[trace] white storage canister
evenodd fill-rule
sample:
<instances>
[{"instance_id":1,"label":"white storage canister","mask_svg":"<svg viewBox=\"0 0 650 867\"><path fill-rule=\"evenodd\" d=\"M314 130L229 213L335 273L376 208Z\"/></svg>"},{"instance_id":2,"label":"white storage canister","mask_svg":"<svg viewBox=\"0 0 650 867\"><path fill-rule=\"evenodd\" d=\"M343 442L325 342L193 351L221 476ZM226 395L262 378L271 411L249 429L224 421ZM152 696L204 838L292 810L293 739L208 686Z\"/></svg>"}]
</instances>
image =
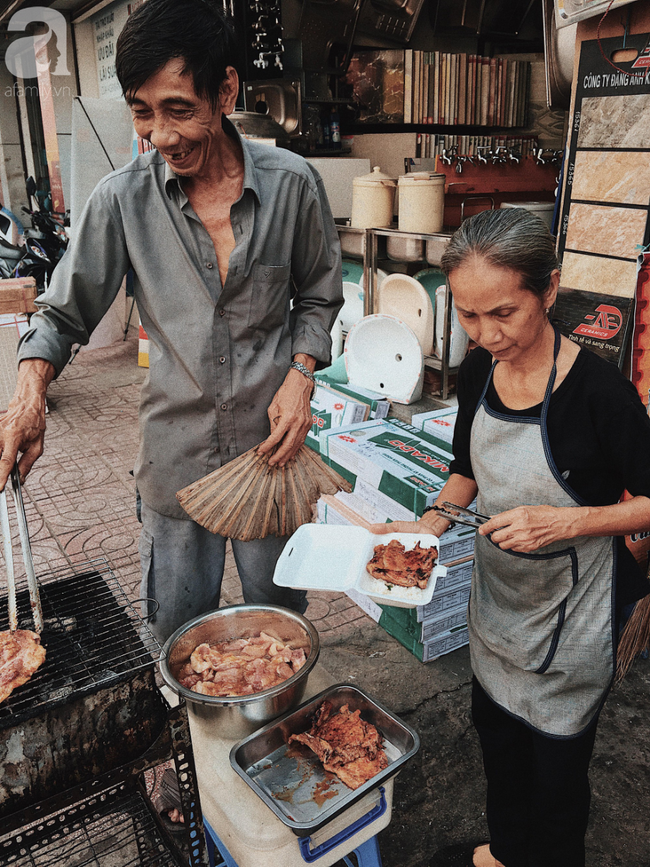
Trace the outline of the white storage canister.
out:
<instances>
[{"instance_id":1,"label":"white storage canister","mask_svg":"<svg viewBox=\"0 0 650 867\"><path fill-rule=\"evenodd\" d=\"M396 179L382 173L379 166L375 166L371 173L354 178L351 220L350 225L354 228L390 228L393 219L395 191L397 184Z\"/></svg>"},{"instance_id":2,"label":"white storage canister","mask_svg":"<svg viewBox=\"0 0 650 867\"><path fill-rule=\"evenodd\" d=\"M555 204L554 202L530 201L525 201L521 202L503 202L499 208L523 208L539 216L547 225L550 231L552 231L553 219Z\"/></svg>"},{"instance_id":3,"label":"white storage canister","mask_svg":"<svg viewBox=\"0 0 650 867\"><path fill-rule=\"evenodd\" d=\"M433 234L438 233L442 230L444 218L444 201L445 175L441 173L423 172L416 172L400 176L398 180L399 197L398 204L398 226L400 231L428 233Z\"/></svg>"}]
</instances>

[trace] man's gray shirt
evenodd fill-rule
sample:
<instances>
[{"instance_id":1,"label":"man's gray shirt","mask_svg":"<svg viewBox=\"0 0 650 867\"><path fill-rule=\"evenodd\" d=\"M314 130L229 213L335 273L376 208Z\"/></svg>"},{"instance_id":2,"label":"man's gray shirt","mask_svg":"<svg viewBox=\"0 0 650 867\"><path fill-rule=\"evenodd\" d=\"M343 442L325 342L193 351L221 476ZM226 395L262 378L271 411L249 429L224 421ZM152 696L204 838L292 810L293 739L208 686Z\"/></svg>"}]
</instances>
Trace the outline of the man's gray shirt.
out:
<instances>
[{"instance_id":1,"label":"man's gray shirt","mask_svg":"<svg viewBox=\"0 0 650 867\"><path fill-rule=\"evenodd\" d=\"M157 152L142 156L100 181L80 217L72 246L63 258L19 348L19 360L36 356L51 361L58 375L68 361L73 344L84 344L115 298L127 270L133 267L135 299L149 342L150 371L142 389L140 412L140 448L135 470L138 488L145 502L156 511L172 517L188 518L174 497L177 491L261 442L269 433L267 410L296 353L310 354L322 365L329 363L332 344L329 332L343 299L339 240L319 174L304 159L288 151L241 138L244 156L243 194L230 211L236 246L230 257L227 279L222 287L213 243L191 206L177 178Z\"/></svg>"}]
</instances>

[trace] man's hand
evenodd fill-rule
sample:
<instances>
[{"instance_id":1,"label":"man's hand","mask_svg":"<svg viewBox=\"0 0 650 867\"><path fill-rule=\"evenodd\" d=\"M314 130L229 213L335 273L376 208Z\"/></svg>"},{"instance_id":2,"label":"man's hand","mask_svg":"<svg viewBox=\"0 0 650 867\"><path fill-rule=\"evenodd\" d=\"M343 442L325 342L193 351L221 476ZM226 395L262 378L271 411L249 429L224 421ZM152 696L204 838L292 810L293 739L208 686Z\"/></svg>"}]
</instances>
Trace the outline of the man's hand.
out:
<instances>
[{"instance_id":1,"label":"man's hand","mask_svg":"<svg viewBox=\"0 0 650 867\"><path fill-rule=\"evenodd\" d=\"M21 482L23 482L34 463L43 452L43 445L45 429L45 398L47 387L54 377L55 369L51 363L42 359L26 359L21 362L18 373L17 385L6 414L0 418L0 490L3 489L20 452L22 453L18 466Z\"/></svg>"},{"instance_id":2,"label":"man's hand","mask_svg":"<svg viewBox=\"0 0 650 867\"><path fill-rule=\"evenodd\" d=\"M294 458L303 444L312 423L312 415L310 401L313 384L304 374L295 369L290 369L282 385L276 393L269 407L268 414L272 434L258 447L258 453L263 455L268 453L279 443L278 450L269 458L269 466L285 466L287 462ZM303 363L312 371L315 367L315 359L308 355L300 354L294 359Z\"/></svg>"}]
</instances>

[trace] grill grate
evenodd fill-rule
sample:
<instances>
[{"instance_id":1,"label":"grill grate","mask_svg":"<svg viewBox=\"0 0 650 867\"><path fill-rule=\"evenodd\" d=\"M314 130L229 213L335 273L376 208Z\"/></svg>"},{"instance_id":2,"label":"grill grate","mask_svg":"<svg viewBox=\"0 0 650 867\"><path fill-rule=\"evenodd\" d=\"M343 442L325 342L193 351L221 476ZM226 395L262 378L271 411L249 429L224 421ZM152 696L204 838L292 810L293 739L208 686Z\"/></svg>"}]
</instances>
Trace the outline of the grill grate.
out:
<instances>
[{"instance_id":1,"label":"grill grate","mask_svg":"<svg viewBox=\"0 0 650 867\"><path fill-rule=\"evenodd\" d=\"M5 837L0 835L0 867L51 867L56 864L68 867L129 867L134 864L143 867L182 867L186 862L174 854L160 831L140 791L129 791L123 783L49 816L43 821Z\"/></svg>"},{"instance_id":2,"label":"grill grate","mask_svg":"<svg viewBox=\"0 0 650 867\"><path fill-rule=\"evenodd\" d=\"M51 573L39 581L45 626L40 640L47 650L46 661L28 683L16 689L0 707L0 729L76 697L131 677L142 668L151 667L159 655L161 647L129 601L105 560L88 561L72 576L69 567ZM33 629L28 591L23 590L18 593L19 628ZM4 596L0 601L0 630L8 628L7 602Z\"/></svg>"}]
</instances>

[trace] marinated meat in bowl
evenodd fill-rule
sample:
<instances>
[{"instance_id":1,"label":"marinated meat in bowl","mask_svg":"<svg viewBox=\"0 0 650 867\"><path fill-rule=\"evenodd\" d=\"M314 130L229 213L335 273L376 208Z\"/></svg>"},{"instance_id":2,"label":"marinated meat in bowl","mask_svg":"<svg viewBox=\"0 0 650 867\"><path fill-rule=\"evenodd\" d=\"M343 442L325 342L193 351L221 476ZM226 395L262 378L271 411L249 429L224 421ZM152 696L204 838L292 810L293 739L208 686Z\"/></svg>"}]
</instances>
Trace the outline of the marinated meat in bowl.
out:
<instances>
[{"instance_id":1,"label":"marinated meat in bowl","mask_svg":"<svg viewBox=\"0 0 650 867\"><path fill-rule=\"evenodd\" d=\"M243 604L221 608L188 622L169 638L162 651L160 661L161 674L167 685L187 701L189 714L209 720L214 733L222 737L238 738L244 736L297 705L303 696L308 677L318 658L320 648L318 634L313 625L302 615L279 606L250 604Z\"/></svg>"}]
</instances>

